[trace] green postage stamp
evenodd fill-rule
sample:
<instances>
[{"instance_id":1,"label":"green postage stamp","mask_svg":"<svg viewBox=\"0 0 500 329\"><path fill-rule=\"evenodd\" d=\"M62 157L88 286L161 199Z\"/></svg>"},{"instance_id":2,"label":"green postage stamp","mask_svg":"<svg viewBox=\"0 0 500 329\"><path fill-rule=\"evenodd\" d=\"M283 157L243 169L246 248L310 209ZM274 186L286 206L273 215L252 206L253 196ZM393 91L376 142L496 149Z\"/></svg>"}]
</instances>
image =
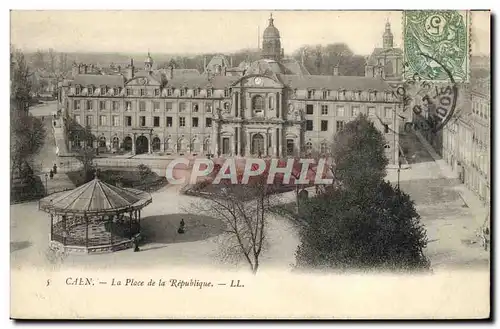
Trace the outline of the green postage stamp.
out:
<instances>
[{"instance_id":1,"label":"green postage stamp","mask_svg":"<svg viewBox=\"0 0 500 329\"><path fill-rule=\"evenodd\" d=\"M405 63L404 78L409 80L417 75L423 80L449 80L450 74L456 82L465 82L469 80L469 11L450 10L446 11L425 10L421 11L404 11L404 59Z\"/></svg>"}]
</instances>

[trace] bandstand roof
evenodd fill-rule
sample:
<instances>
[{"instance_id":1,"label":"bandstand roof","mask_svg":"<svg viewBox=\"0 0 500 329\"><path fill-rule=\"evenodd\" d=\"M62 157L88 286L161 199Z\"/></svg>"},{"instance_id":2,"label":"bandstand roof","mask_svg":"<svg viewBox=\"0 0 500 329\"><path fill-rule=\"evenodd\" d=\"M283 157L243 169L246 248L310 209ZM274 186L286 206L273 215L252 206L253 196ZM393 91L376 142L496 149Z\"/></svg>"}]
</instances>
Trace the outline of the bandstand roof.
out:
<instances>
[{"instance_id":1,"label":"bandstand roof","mask_svg":"<svg viewBox=\"0 0 500 329\"><path fill-rule=\"evenodd\" d=\"M72 190L53 194L42 199L39 205L42 210L52 213L91 214L100 214L126 212L139 209L151 203L152 198L149 193L135 189L129 188L120 188L104 182L97 178L87 183Z\"/></svg>"}]
</instances>

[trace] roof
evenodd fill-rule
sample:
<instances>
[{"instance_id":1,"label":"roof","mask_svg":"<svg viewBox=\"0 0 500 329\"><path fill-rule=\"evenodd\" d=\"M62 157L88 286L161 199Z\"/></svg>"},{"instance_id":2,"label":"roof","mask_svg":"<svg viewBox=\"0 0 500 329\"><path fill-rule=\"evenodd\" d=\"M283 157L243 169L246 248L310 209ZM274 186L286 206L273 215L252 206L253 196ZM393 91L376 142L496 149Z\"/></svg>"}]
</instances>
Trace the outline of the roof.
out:
<instances>
[{"instance_id":1,"label":"roof","mask_svg":"<svg viewBox=\"0 0 500 329\"><path fill-rule=\"evenodd\" d=\"M124 86L124 80L123 76L119 75L109 75L87 74L79 74L74 77L73 83L81 85L94 85L99 86L97 85L118 86Z\"/></svg>"},{"instance_id":2,"label":"roof","mask_svg":"<svg viewBox=\"0 0 500 329\"><path fill-rule=\"evenodd\" d=\"M200 76L200 72L196 69L173 69L173 73L175 77L175 75L190 76Z\"/></svg>"},{"instance_id":3,"label":"roof","mask_svg":"<svg viewBox=\"0 0 500 329\"><path fill-rule=\"evenodd\" d=\"M398 48L375 48L372 53L369 57L367 61L368 66L369 65L374 65L378 64L377 62L377 58L378 58L386 56L397 56L402 57L403 53L402 49Z\"/></svg>"},{"instance_id":4,"label":"roof","mask_svg":"<svg viewBox=\"0 0 500 329\"><path fill-rule=\"evenodd\" d=\"M247 68L246 74L265 74L269 71L275 74L297 74L289 69L281 63L271 59L262 59L252 62L248 69Z\"/></svg>"},{"instance_id":5,"label":"roof","mask_svg":"<svg viewBox=\"0 0 500 329\"><path fill-rule=\"evenodd\" d=\"M165 75L160 71L152 71L151 73L147 71L143 70L139 71L134 73L134 79L138 77L149 77L153 79L159 83L162 84L165 79Z\"/></svg>"},{"instance_id":6,"label":"roof","mask_svg":"<svg viewBox=\"0 0 500 329\"><path fill-rule=\"evenodd\" d=\"M281 75L280 77L284 84L288 85L291 89L305 89L309 88L314 89L323 89L338 90L342 89L351 90L367 90L371 89L380 91L384 91L390 89L389 85L381 79L375 78L356 76L337 76L315 75L305 75L301 76L297 75Z\"/></svg>"},{"instance_id":7,"label":"roof","mask_svg":"<svg viewBox=\"0 0 500 329\"><path fill-rule=\"evenodd\" d=\"M306 68L303 64L294 59L285 59L280 62L285 66L285 68L292 73L289 74L304 75L310 75L309 71Z\"/></svg>"},{"instance_id":8,"label":"roof","mask_svg":"<svg viewBox=\"0 0 500 329\"><path fill-rule=\"evenodd\" d=\"M204 88L212 87L216 89L223 89L231 85L231 83L236 81L240 78L237 76L212 76L208 79L207 75L190 76L176 76L174 73L173 79L167 82L167 86L175 88L181 88L186 87L199 88L203 89Z\"/></svg>"},{"instance_id":9,"label":"roof","mask_svg":"<svg viewBox=\"0 0 500 329\"><path fill-rule=\"evenodd\" d=\"M111 185L100 180L96 177L95 179L85 184L70 191L59 193L46 197L40 201L40 209L53 213L115 213L121 210L123 211L141 208L150 203L152 199L150 194L139 190L127 188L121 188Z\"/></svg>"}]
</instances>

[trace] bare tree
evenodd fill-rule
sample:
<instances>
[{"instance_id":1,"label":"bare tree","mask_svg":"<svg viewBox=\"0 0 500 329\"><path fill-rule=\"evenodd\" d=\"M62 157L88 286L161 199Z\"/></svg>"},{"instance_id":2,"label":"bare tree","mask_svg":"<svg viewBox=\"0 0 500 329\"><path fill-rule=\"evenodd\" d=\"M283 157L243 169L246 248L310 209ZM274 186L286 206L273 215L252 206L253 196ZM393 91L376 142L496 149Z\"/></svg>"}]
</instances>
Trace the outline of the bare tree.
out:
<instances>
[{"instance_id":1,"label":"bare tree","mask_svg":"<svg viewBox=\"0 0 500 329\"><path fill-rule=\"evenodd\" d=\"M266 232L268 225L268 215L273 204L272 200L272 187L266 183L267 175L264 174L257 177L247 185L235 184L227 184L219 185L220 189L202 202L198 201L190 205L191 212L195 211L199 213L204 213L219 219L224 223L226 227L224 235L220 238L221 254L225 260L242 260L247 263L253 274L256 274L260 265L260 258L267 242L267 237Z\"/></svg>"}]
</instances>

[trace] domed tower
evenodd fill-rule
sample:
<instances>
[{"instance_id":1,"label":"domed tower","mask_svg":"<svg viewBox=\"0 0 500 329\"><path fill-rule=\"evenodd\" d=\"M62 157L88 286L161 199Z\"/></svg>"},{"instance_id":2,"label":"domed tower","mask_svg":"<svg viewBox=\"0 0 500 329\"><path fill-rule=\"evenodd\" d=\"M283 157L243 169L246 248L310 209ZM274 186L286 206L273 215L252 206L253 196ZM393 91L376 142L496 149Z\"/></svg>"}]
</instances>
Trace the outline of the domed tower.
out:
<instances>
[{"instance_id":1,"label":"domed tower","mask_svg":"<svg viewBox=\"0 0 500 329\"><path fill-rule=\"evenodd\" d=\"M383 35L383 48L386 49L393 48L393 35L391 31L391 27L389 22L387 22L385 26L385 31Z\"/></svg>"},{"instance_id":2,"label":"domed tower","mask_svg":"<svg viewBox=\"0 0 500 329\"><path fill-rule=\"evenodd\" d=\"M282 50L281 47L280 34L278 29L274 25L274 20L271 13L269 20L269 26L264 30L263 36L262 51L262 58L270 59L278 61L281 59Z\"/></svg>"},{"instance_id":3,"label":"domed tower","mask_svg":"<svg viewBox=\"0 0 500 329\"><path fill-rule=\"evenodd\" d=\"M148 54L147 59L146 57L144 64L145 62L145 69L147 72L151 72L152 70L153 64L153 60L151 56L150 57L150 53L148 50Z\"/></svg>"}]
</instances>

